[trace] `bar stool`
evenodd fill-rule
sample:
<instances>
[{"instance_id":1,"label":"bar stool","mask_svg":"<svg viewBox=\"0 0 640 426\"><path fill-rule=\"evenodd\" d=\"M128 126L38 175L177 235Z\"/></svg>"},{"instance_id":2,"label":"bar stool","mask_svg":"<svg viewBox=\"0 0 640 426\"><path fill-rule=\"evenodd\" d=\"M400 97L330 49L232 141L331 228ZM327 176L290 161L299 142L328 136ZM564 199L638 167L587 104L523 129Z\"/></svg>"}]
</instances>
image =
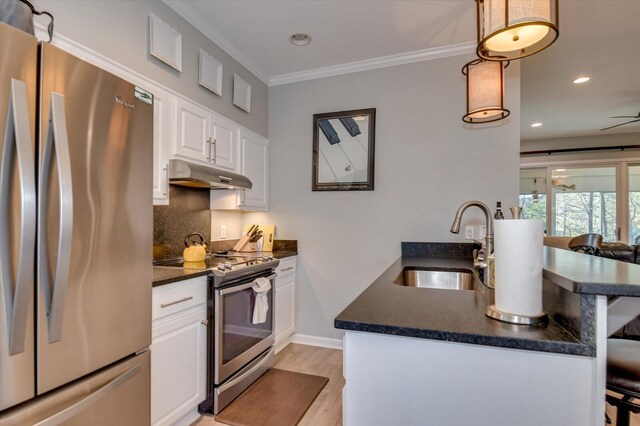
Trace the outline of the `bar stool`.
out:
<instances>
[{"instance_id":1,"label":"bar stool","mask_svg":"<svg viewBox=\"0 0 640 426\"><path fill-rule=\"evenodd\" d=\"M568 246L571 250L581 252L592 255L596 255L602 244L603 239L601 235L591 233L593 234L585 234L577 236L573 238L569 241Z\"/></svg>"},{"instance_id":2,"label":"bar stool","mask_svg":"<svg viewBox=\"0 0 640 426\"><path fill-rule=\"evenodd\" d=\"M617 416L616 426L629 426L631 413L640 413L640 341L629 340L625 339L608 339L607 350L607 389L622 395L618 397L607 394L606 401L617 408L616 418ZM638 402L634 402L633 399L638 399Z\"/></svg>"}]
</instances>

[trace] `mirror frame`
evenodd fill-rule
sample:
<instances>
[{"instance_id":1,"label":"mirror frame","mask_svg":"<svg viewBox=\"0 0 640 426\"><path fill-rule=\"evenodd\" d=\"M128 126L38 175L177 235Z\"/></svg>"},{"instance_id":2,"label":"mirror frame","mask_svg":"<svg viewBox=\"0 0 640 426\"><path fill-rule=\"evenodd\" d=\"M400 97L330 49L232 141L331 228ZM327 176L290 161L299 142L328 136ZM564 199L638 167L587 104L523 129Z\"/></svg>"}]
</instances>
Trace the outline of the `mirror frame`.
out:
<instances>
[{"instance_id":1,"label":"mirror frame","mask_svg":"<svg viewBox=\"0 0 640 426\"><path fill-rule=\"evenodd\" d=\"M343 191L366 190L374 190L375 136L376 108L369 108L363 109L335 112L318 114L314 114L313 119L313 152L312 175L312 191ZM318 182L319 154L319 126L320 120L345 118L364 115L369 116L368 137L367 176L367 180L363 182Z\"/></svg>"}]
</instances>

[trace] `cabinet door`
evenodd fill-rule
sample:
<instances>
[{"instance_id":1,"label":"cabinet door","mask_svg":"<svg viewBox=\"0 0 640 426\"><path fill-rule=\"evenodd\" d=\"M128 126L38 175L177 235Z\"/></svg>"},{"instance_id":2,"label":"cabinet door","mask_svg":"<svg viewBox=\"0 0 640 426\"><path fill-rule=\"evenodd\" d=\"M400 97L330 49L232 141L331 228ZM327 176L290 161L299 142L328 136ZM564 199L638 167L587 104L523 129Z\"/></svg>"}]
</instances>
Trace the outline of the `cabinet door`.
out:
<instances>
[{"instance_id":1,"label":"cabinet door","mask_svg":"<svg viewBox=\"0 0 640 426\"><path fill-rule=\"evenodd\" d=\"M199 277L154 288L152 296L152 317L151 372L151 416L153 425L174 425L196 411L198 406L206 397L206 384L207 328L206 324L207 314L207 277Z\"/></svg>"},{"instance_id":2,"label":"cabinet door","mask_svg":"<svg viewBox=\"0 0 640 426\"><path fill-rule=\"evenodd\" d=\"M295 329L295 275L288 275L283 278L277 277L275 304L275 343L276 345L294 333Z\"/></svg>"},{"instance_id":3,"label":"cabinet door","mask_svg":"<svg viewBox=\"0 0 640 426\"><path fill-rule=\"evenodd\" d=\"M212 153L209 124L210 113L205 109L182 99L178 99L176 111L176 137L174 153L175 155L203 162L210 162Z\"/></svg>"},{"instance_id":4,"label":"cabinet door","mask_svg":"<svg viewBox=\"0 0 640 426\"><path fill-rule=\"evenodd\" d=\"M240 136L242 155L242 173L250 179L253 185L252 189L248 190L244 190L240 203L243 208L259 210L266 210L267 206L268 186L268 144L267 140L255 134L241 130Z\"/></svg>"},{"instance_id":5,"label":"cabinet door","mask_svg":"<svg viewBox=\"0 0 640 426\"><path fill-rule=\"evenodd\" d=\"M212 150L213 148L212 162L219 167L233 171L237 171L239 163L238 158L238 153L239 149L237 137L237 127L232 123L216 115L212 114L210 119L211 125L211 136L213 140Z\"/></svg>"},{"instance_id":6,"label":"cabinet door","mask_svg":"<svg viewBox=\"0 0 640 426\"><path fill-rule=\"evenodd\" d=\"M172 112L171 99L167 93L155 87L150 87L148 90L153 93L154 111L154 125L153 130L154 134L153 163L153 199L154 205L165 205L169 203L168 188L168 154L172 131L172 121L171 116Z\"/></svg>"},{"instance_id":7,"label":"cabinet door","mask_svg":"<svg viewBox=\"0 0 640 426\"><path fill-rule=\"evenodd\" d=\"M206 309L177 320L154 329L154 337L151 347L152 364L151 369L151 413L153 425L171 425L197 407L206 397L206 332L207 328L202 322L206 317Z\"/></svg>"}]
</instances>

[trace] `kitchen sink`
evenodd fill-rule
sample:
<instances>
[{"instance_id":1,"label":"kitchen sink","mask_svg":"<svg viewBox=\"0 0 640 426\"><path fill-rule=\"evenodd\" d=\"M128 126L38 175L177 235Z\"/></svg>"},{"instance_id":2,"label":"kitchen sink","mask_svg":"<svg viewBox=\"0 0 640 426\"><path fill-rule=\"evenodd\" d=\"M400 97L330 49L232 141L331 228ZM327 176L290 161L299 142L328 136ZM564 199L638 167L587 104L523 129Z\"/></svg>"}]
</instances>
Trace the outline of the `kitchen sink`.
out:
<instances>
[{"instance_id":1,"label":"kitchen sink","mask_svg":"<svg viewBox=\"0 0 640 426\"><path fill-rule=\"evenodd\" d=\"M481 287L480 280L474 279L473 271L466 269L446 268L424 267L405 267L402 272L394 282L394 284L408 287L440 289L459 290L474 290Z\"/></svg>"}]
</instances>

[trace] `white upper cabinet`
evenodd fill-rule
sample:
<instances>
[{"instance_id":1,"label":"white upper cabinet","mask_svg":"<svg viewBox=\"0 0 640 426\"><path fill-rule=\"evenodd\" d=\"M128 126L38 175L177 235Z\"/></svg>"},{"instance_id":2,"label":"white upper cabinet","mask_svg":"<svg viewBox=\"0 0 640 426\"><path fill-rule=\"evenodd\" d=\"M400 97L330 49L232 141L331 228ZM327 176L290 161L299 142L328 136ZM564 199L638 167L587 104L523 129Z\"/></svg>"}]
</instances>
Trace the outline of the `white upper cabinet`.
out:
<instances>
[{"instance_id":1,"label":"white upper cabinet","mask_svg":"<svg viewBox=\"0 0 640 426\"><path fill-rule=\"evenodd\" d=\"M176 136L173 154L177 156L201 162L210 163L212 154L212 147L210 133L210 112L204 108L180 98L178 98L176 104Z\"/></svg>"},{"instance_id":2,"label":"white upper cabinet","mask_svg":"<svg viewBox=\"0 0 640 426\"><path fill-rule=\"evenodd\" d=\"M238 125L211 111L179 97L176 103L176 136L173 155L190 160L211 165L236 172L239 167L239 160Z\"/></svg>"},{"instance_id":3,"label":"white upper cabinet","mask_svg":"<svg viewBox=\"0 0 640 426\"><path fill-rule=\"evenodd\" d=\"M268 210L268 140L265 138L245 129L237 128L240 148L240 164L238 172L248 177L252 183L252 189L231 191L225 190L211 190L210 209L215 210L233 210L264 211Z\"/></svg>"},{"instance_id":4,"label":"white upper cabinet","mask_svg":"<svg viewBox=\"0 0 640 426\"><path fill-rule=\"evenodd\" d=\"M168 148L170 144L173 133L172 125L173 105L172 107L173 98L166 92L156 87L149 87L148 90L153 93L154 111L154 118L153 135L154 139L153 152L153 195L154 205L164 205L169 204L168 185Z\"/></svg>"},{"instance_id":5,"label":"white upper cabinet","mask_svg":"<svg viewBox=\"0 0 640 426\"><path fill-rule=\"evenodd\" d=\"M237 172L239 163L238 127L233 123L215 114L211 114L210 119L210 131L213 142L212 148L213 150L212 161L216 166Z\"/></svg>"},{"instance_id":6,"label":"white upper cabinet","mask_svg":"<svg viewBox=\"0 0 640 426\"><path fill-rule=\"evenodd\" d=\"M268 140L252 132L246 131L240 131L240 142L242 154L242 173L250 179L253 185L251 189L244 190L244 194L240 196L240 205L243 209L256 210L267 210L268 201Z\"/></svg>"}]
</instances>

